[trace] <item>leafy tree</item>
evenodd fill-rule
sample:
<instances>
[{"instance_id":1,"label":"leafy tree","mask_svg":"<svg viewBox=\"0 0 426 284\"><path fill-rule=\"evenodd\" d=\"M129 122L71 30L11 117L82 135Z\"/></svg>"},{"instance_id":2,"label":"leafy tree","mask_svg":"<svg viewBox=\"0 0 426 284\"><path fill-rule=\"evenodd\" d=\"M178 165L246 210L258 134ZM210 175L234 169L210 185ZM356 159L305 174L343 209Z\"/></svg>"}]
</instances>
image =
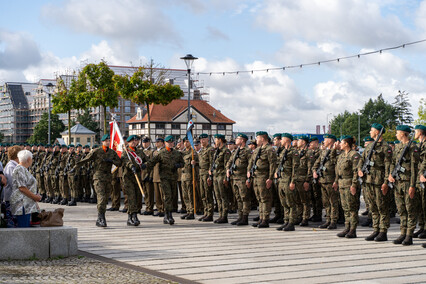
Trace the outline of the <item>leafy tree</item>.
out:
<instances>
[{"instance_id":1,"label":"leafy tree","mask_svg":"<svg viewBox=\"0 0 426 284\"><path fill-rule=\"evenodd\" d=\"M396 119L396 110L394 106L384 100L381 93L376 100L370 99L364 106L361 110L361 114L365 117L367 124L371 125L373 123L379 123L383 125L389 129L397 124Z\"/></svg>"},{"instance_id":2,"label":"leafy tree","mask_svg":"<svg viewBox=\"0 0 426 284\"><path fill-rule=\"evenodd\" d=\"M90 130L96 133L96 140L98 141L100 137L99 138L100 127L99 129L99 124L95 121L94 121L92 116L90 115L90 111L89 109L85 109L82 115L80 112L77 116L77 122L79 123Z\"/></svg>"},{"instance_id":3,"label":"leafy tree","mask_svg":"<svg viewBox=\"0 0 426 284\"><path fill-rule=\"evenodd\" d=\"M161 71L154 79L153 72L153 62L151 61L150 65L145 67L140 67L132 76L124 75L125 76L115 75L114 78L115 86L121 97L128 99L137 104L142 105L146 104L147 108L148 130L148 136L150 136L150 113L149 106L152 104L158 104L167 105L172 101L180 98L183 96L183 92L179 86L164 82L166 71Z\"/></svg>"},{"instance_id":4,"label":"leafy tree","mask_svg":"<svg viewBox=\"0 0 426 284\"><path fill-rule=\"evenodd\" d=\"M388 142L391 142L397 140L396 137L396 128L391 128L393 129L386 129L385 135L384 133L383 135L383 139Z\"/></svg>"},{"instance_id":5,"label":"leafy tree","mask_svg":"<svg viewBox=\"0 0 426 284\"><path fill-rule=\"evenodd\" d=\"M425 125L426 125L426 99L422 98L421 100L420 98L420 103L418 111L418 115L419 117L415 122L416 125L420 124Z\"/></svg>"},{"instance_id":6,"label":"leafy tree","mask_svg":"<svg viewBox=\"0 0 426 284\"><path fill-rule=\"evenodd\" d=\"M413 115L410 110L411 106L411 105L408 98L408 94L404 91L398 91L398 95L396 97L395 95L395 100L393 104L394 107L396 112L397 124L407 124L409 125L413 123Z\"/></svg>"},{"instance_id":7,"label":"leafy tree","mask_svg":"<svg viewBox=\"0 0 426 284\"><path fill-rule=\"evenodd\" d=\"M47 143L51 144L55 139L61 137L60 133L65 130L65 126L57 114L51 114L51 141L48 141L48 112L42 114L41 118L37 125L35 126L34 131L32 135L27 142L32 144L39 143Z\"/></svg>"},{"instance_id":8,"label":"leafy tree","mask_svg":"<svg viewBox=\"0 0 426 284\"><path fill-rule=\"evenodd\" d=\"M77 98L84 107L102 107L104 118L103 133L108 133L107 120L107 107L113 108L118 106L118 93L114 86L113 77L114 73L105 62L103 61L98 64L87 64L80 73L76 82L76 89L78 92Z\"/></svg>"}]
</instances>

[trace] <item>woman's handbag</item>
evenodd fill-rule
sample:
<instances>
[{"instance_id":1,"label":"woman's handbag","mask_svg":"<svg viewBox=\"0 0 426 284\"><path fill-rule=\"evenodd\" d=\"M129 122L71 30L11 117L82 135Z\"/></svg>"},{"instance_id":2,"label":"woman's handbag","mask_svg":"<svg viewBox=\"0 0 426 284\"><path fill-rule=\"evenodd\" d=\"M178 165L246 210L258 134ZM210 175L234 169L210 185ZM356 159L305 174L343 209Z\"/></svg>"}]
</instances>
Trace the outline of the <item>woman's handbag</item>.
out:
<instances>
[{"instance_id":1,"label":"woman's handbag","mask_svg":"<svg viewBox=\"0 0 426 284\"><path fill-rule=\"evenodd\" d=\"M64 209L60 208L59 208L52 211L54 212L42 210L39 214L39 218L41 219L41 223L40 226L42 227L46 227L63 226L63 221Z\"/></svg>"}]
</instances>

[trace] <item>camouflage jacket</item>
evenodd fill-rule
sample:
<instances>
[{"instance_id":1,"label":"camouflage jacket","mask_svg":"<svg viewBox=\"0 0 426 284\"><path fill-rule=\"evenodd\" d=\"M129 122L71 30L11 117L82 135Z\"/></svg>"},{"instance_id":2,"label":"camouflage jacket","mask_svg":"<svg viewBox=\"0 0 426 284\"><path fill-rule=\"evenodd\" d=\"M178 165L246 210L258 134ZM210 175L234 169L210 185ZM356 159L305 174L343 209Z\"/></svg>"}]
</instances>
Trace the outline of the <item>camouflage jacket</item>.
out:
<instances>
[{"instance_id":1,"label":"camouflage jacket","mask_svg":"<svg viewBox=\"0 0 426 284\"><path fill-rule=\"evenodd\" d=\"M335 166L337 161L336 159L337 153L335 149L331 149L329 156L328 154L328 159L324 162L323 176L319 178L320 183L333 183L335 180ZM324 149L320 151L320 155L319 156L316 160L312 168L312 172L317 170L320 166L322 161L326 155L328 149Z\"/></svg>"},{"instance_id":2,"label":"camouflage jacket","mask_svg":"<svg viewBox=\"0 0 426 284\"><path fill-rule=\"evenodd\" d=\"M231 155L231 153L229 149L228 149L226 145L225 145L221 148L216 148L215 151L212 162L213 163L212 167L214 170L212 174L214 175L212 176L217 176L226 174L225 171L225 167Z\"/></svg>"},{"instance_id":3,"label":"camouflage jacket","mask_svg":"<svg viewBox=\"0 0 426 284\"><path fill-rule=\"evenodd\" d=\"M364 176L365 181L370 184L381 185L385 183L388 183L387 179L389 175L390 171L390 167L392 160L392 150L385 140L377 143L372 156L371 159L370 173ZM373 143L368 144L362 155L358 164L358 171L361 170L365 160L372 149Z\"/></svg>"},{"instance_id":4,"label":"camouflage jacket","mask_svg":"<svg viewBox=\"0 0 426 284\"><path fill-rule=\"evenodd\" d=\"M122 163L118 155L115 151L108 148L104 151L102 147L95 149L88 154L85 158L76 163L76 167L88 162L93 162L94 173L93 174L93 179L106 180L108 181L112 179L111 169L113 164L118 167L120 167Z\"/></svg>"},{"instance_id":5,"label":"camouflage jacket","mask_svg":"<svg viewBox=\"0 0 426 284\"><path fill-rule=\"evenodd\" d=\"M360 154L354 150L350 150L347 154L343 150L338 157L336 167L335 166L336 172L336 177L335 182L338 183L339 187L342 188L354 187L357 188L358 186L358 166L360 158Z\"/></svg>"},{"instance_id":6,"label":"camouflage jacket","mask_svg":"<svg viewBox=\"0 0 426 284\"><path fill-rule=\"evenodd\" d=\"M234 150L231 155L227 163L226 164L226 170L230 170L232 163L235 157L235 165L233 170L233 174L232 178L236 180L246 179L247 177L247 170L249 159L251 158L251 154L250 150L246 147L239 148L238 156L236 157L238 149Z\"/></svg>"},{"instance_id":7,"label":"camouflage jacket","mask_svg":"<svg viewBox=\"0 0 426 284\"><path fill-rule=\"evenodd\" d=\"M417 171L418 164L420 157L419 149L413 142L409 149L404 156L404 158L401 164L401 170L399 174L400 178L400 181L405 182L409 182L411 187L416 187L417 176L418 172ZM395 146L395 150L392 157L392 163L389 171L391 174L399 159L404 149L406 144L400 143Z\"/></svg>"},{"instance_id":8,"label":"camouflage jacket","mask_svg":"<svg viewBox=\"0 0 426 284\"><path fill-rule=\"evenodd\" d=\"M175 180L177 181L177 169L183 166L184 162L181 154L178 150L174 149L169 149L163 148L147 162L147 166L150 171L158 164L159 170L159 174L160 180L164 179Z\"/></svg>"},{"instance_id":9,"label":"camouflage jacket","mask_svg":"<svg viewBox=\"0 0 426 284\"><path fill-rule=\"evenodd\" d=\"M253 153L249 161L247 170L249 173L253 165L256 157L261 150L260 156L256 164L257 168L254 173L256 178L271 179L271 181L274 177L274 175L277 165L277 157L273 150L271 146L267 144L256 148Z\"/></svg>"},{"instance_id":10,"label":"camouflage jacket","mask_svg":"<svg viewBox=\"0 0 426 284\"><path fill-rule=\"evenodd\" d=\"M200 175L208 175L208 173L210 169L213 158L214 153L215 149L213 147L209 146L205 147L207 148L202 147L199 153L199 171Z\"/></svg>"}]
</instances>

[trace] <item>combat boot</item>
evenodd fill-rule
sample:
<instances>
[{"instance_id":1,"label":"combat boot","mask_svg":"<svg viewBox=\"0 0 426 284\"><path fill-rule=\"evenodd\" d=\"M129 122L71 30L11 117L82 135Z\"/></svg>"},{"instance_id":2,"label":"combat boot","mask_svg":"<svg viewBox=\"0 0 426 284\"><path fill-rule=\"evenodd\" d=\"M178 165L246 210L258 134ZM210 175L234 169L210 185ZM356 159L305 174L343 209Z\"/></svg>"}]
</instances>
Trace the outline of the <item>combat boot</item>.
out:
<instances>
[{"instance_id":1,"label":"combat boot","mask_svg":"<svg viewBox=\"0 0 426 284\"><path fill-rule=\"evenodd\" d=\"M190 214L185 214L180 217L182 220L186 219L186 217Z\"/></svg>"},{"instance_id":2,"label":"combat boot","mask_svg":"<svg viewBox=\"0 0 426 284\"><path fill-rule=\"evenodd\" d=\"M373 233L369 235L369 236L364 239L367 241L371 241L375 240L375 239L379 234L379 232L377 231L373 231Z\"/></svg>"},{"instance_id":3,"label":"combat boot","mask_svg":"<svg viewBox=\"0 0 426 284\"><path fill-rule=\"evenodd\" d=\"M253 218L253 222L254 221L256 222L260 220L260 216L258 215L257 217Z\"/></svg>"},{"instance_id":4,"label":"combat boot","mask_svg":"<svg viewBox=\"0 0 426 284\"><path fill-rule=\"evenodd\" d=\"M418 238L420 234L421 234L425 231L423 230L425 229L421 228L416 232L412 234L414 235L411 237L416 238Z\"/></svg>"},{"instance_id":5,"label":"combat boot","mask_svg":"<svg viewBox=\"0 0 426 284\"><path fill-rule=\"evenodd\" d=\"M133 214L128 214L128 218L127 223L128 226L136 226L136 225L133 218Z\"/></svg>"},{"instance_id":6,"label":"combat boot","mask_svg":"<svg viewBox=\"0 0 426 284\"><path fill-rule=\"evenodd\" d=\"M206 222L212 222L213 220L213 215L208 215L210 216L207 216L201 221Z\"/></svg>"},{"instance_id":7,"label":"combat boot","mask_svg":"<svg viewBox=\"0 0 426 284\"><path fill-rule=\"evenodd\" d=\"M298 225L302 222L302 218L297 218L294 223L294 225Z\"/></svg>"},{"instance_id":8,"label":"combat boot","mask_svg":"<svg viewBox=\"0 0 426 284\"><path fill-rule=\"evenodd\" d=\"M167 212L168 220L169 220L169 224L172 225L175 223L175 220L173 219L172 212Z\"/></svg>"},{"instance_id":9,"label":"combat boot","mask_svg":"<svg viewBox=\"0 0 426 284\"><path fill-rule=\"evenodd\" d=\"M264 219L257 227L260 228L269 228L269 220Z\"/></svg>"},{"instance_id":10,"label":"combat boot","mask_svg":"<svg viewBox=\"0 0 426 284\"><path fill-rule=\"evenodd\" d=\"M259 226L259 224L263 221L260 219L259 218L258 222L252 223L252 227L256 227L255 228Z\"/></svg>"},{"instance_id":11,"label":"combat boot","mask_svg":"<svg viewBox=\"0 0 426 284\"><path fill-rule=\"evenodd\" d=\"M199 221L203 221L207 216L208 215L204 215L197 220Z\"/></svg>"},{"instance_id":12,"label":"combat boot","mask_svg":"<svg viewBox=\"0 0 426 284\"><path fill-rule=\"evenodd\" d=\"M235 225L240 226L248 225L248 215L243 215L241 220Z\"/></svg>"},{"instance_id":13,"label":"combat boot","mask_svg":"<svg viewBox=\"0 0 426 284\"><path fill-rule=\"evenodd\" d=\"M70 206L77 206L76 200L73 198L71 200L67 205Z\"/></svg>"},{"instance_id":14,"label":"combat boot","mask_svg":"<svg viewBox=\"0 0 426 284\"><path fill-rule=\"evenodd\" d=\"M422 232L424 233L419 234L418 238L421 239L426 239L426 231Z\"/></svg>"},{"instance_id":15,"label":"combat boot","mask_svg":"<svg viewBox=\"0 0 426 284\"><path fill-rule=\"evenodd\" d=\"M223 216L225 217L222 217L217 220L216 221L217 224L223 224L228 223L228 221L227 216Z\"/></svg>"},{"instance_id":16,"label":"combat boot","mask_svg":"<svg viewBox=\"0 0 426 284\"><path fill-rule=\"evenodd\" d=\"M242 215L239 215L239 218L236 220L230 223L232 225L237 225L237 223L239 223L242 219Z\"/></svg>"},{"instance_id":17,"label":"combat boot","mask_svg":"<svg viewBox=\"0 0 426 284\"><path fill-rule=\"evenodd\" d=\"M190 213L189 215L188 213L185 219L187 220L191 220L195 219L195 217L193 213Z\"/></svg>"},{"instance_id":18,"label":"combat boot","mask_svg":"<svg viewBox=\"0 0 426 284\"><path fill-rule=\"evenodd\" d=\"M350 228L349 230L349 227L346 227L343 231L337 234L337 236L341 238L346 236L349 232Z\"/></svg>"},{"instance_id":19,"label":"combat boot","mask_svg":"<svg viewBox=\"0 0 426 284\"><path fill-rule=\"evenodd\" d=\"M400 235L400 236L392 242L395 244L402 244L403 240L404 241L406 237L406 235Z\"/></svg>"},{"instance_id":20,"label":"combat boot","mask_svg":"<svg viewBox=\"0 0 426 284\"><path fill-rule=\"evenodd\" d=\"M329 230L337 229L337 225L336 222L331 222L329 226L326 228Z\"/></svg>"},{"instance_id":21,"label":"combat boot","mask_svg":"<svg viewBox=\"0 0 426 284\"><path fill-rule=\"evenodd\" d=\"M63 198L59 204L62 205L67 205L68 203L68 202L67 198Z\"/></svg>"},{"instance_id":22,"label":"combat boot","mask_svg":"<svg viewBox=\"0 0 426 284\"><path fill-rule=\"evenodd\" d=\"M279 216L278 214L273 217L275 218L270 219L269 223L277 223L277 221L281 218L280 215Z\"/></svg>"},{"instance_id":23,"label":"combat boot","mask_svg":"<svg viewBox=\"0 0 426 284\"><path fill-rule=\"evenodd\" d=\"M380 232L374 240L377 242L383 242L388 240L387 237L387 233L385 232Z\"/></svg>"},{"instance_id":24,"label":"combat boot","mask_svg":"<svg viewBox=\"0 0 426 284\"><path fill-rule=\"evenodd\" d=\"M283 227L283 231L295 231L295 227L293 223L288 223L288 224L284 229Z\"/></svg>"},{"instance_id":25,"label":"combat boot","mask_svg":"<svg viewBox=\"0 0 426 284\"><path fill-rule=\"evenodd\" d=\"M300 224L301 227L304 227L309 225L309 224L307 219L303 219L301 223Z\"/></svg>"},{"instance_id":26,"label":"combat boot","mask_svg":"<svg viewBox=\"0 0 426 284\"><path fill-rule=\"evenodd\" d=\"M319 226L318 228L323 229L325 229L329 227L330 225L330 221L326 221L326 222Z\"/></svg>"},{"instance_id":27,"label":"combat boot","mask_svg":"<svg viewBox=\"0 0 426 284\"><path fill-rule=\"evenodd\" d=\"M426 243L422 244L422 247L425 248L426 248Z\"/></svg>"},{"instance_id":28,"label":"combat boot","mask_svg":"<svg viewBox=\"0 0 426 284\"><path fill-rule=\"evenodd\" d=\"M218 223L222 218L222 216L218 216L220 217L212 222L214 223Z\"/></svg>"},{"instance_id":29,"label":"combat boot","mask_svg":"<svg viewBox=\"0 0 426 284\"><path fill-rule=\"evenodd\" d=\"M365 221L360 224L362 227L367 227L371 225L372 224L372 220L371 218L367 218Z\"/></svg>"},{"instance_id":30,"label":"combat boot","mask_svg":"<svg viewBox=\"0 0 426 284\"><path fill-rule=\"evenodd\" d=\"M346 235L345 237L348 238L355 238L357 237L356 233L356 229L351 229Z\"/></svg>"},{"instance_id":31,"label":"combat boot","mask_svg":"<svg viewBox=\"0 0 426 284\"><path fill-rule=\"evenodd\" d=\"M314 222L322 222L322 218L321 215L313 215L310 219L309 217L309 221Z\"/></svg>"},{"instance_id":32,"label":"combat boot","mask_svg":"<svg viewBox=\"0 0 426 284\"><path fill-rule=\"evenodd\" d=\"M45 201L47 197L45 193L42 194L42 200L41 198L40 202L45 203Z\"/></svg>"},{"instance_id":33,"label":"combat boot","mask_svg":"<svg viewBox=\"0 0 426 284\"><path fill-rule=\"evenodd\" d=\"M404 240L403 239L402 245L406 246L414 244L413 243L413 238L414 237L410 236L407 235Z\"/></svg>"},{"instance_id":34,"label":"combat boot","mask_svg":"<svg viewBox=\"0 0 426 284\"><path fill-rule=\"evenodd\" d=\"M283 224L283 225L277 228L276 229L276 230L281 231L290 223L286 222Z\"/></svg>"},{"instance_id":35,"label":"combat boot","mask_svg":"<svg viewBox=\"0 0 426 284\"><path fill-rule=\"evenodd\" d=\"M137 216L137 213L132 213L132 218L135 224L135 226L141 225L140 224L140 222Z\"/></svg>"},{"instance_id":36,"label":"combat boot","mask_svg":"<svg viewBox=\"0 0 426 284\"><path fill-rule=\"evenodd\" d=\"M53 199L52 197L47 197L45 201L43 202L46 203L51 203Z\"/></svg>"},{"instance_id":37,"label":"combat boot","mask_svg":"<svg viewBox=\"0 0 426 284\"><path fill-rule=\"evenodd\" d=\"M54 204L58 204L59 202L59 196L56 196L52 201L51 203Z\"/></svg>"},{"instance_id":38,"label":"combat boot","mask_svg":"<svg viewBox=\"0 0 426 284\"><path fill-rule=\"evenodd\" d=\"M101 227L107 227L106 219L105 218L105 214L103 213L98 213L98 218L96 222L96 226Z\"/></svg>"}]
</instances>

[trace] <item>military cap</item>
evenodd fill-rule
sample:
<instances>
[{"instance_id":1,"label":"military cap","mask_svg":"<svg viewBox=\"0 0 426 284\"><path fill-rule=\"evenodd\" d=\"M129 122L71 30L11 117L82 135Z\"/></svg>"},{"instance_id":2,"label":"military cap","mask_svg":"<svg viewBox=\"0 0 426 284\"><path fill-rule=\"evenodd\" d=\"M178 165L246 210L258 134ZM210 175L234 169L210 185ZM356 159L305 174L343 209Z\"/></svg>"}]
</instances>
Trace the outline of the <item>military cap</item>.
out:
<instances>
[{"instance_id":1,"label":"military cap","mask_svg":"<svg viewBox=\"0 0 426 284\"><path fill-rule=\"evenodd\" d=\"M409 126L405 125L398 125L396 128L397 131L402 131L406 132L411 133L411 128Z\"/></svg>"},{"instance_id":2,"label":"military cap","mask_svg":"<svg viewBox=\"0 0 426 284\"><path fill-rule=\"evenodd\" d=\"M233 140L231 140L227 142L227 145L235 145L235 141Z\"/></svg>"},{"instance_id":3,"label":"military cap","mask_svg":"<svg viewBox=\"0 0 426 284\"><path fill-rule=\"evenodd\" d=\"M126 141L128 137L126 136L122 136L123 140Z\"/></svg>"},{"instance_id":4,"label":"military cap","mask_svg":"<svg viewBox=\"0 0 426 284\"><path fill-rule=\"evenodd\" d=\"M256 131L256 136L259 136L264 135L268 136L268 133L265 131L258 131L257 133Z\"/></svg>"},{"instance_id":5,"label":"military cap","mask_svg":"<svg viewBox=\"0 0 426 284\"><path fill-rule=\"evenodd\" d=\"M61 148L67 148L69 147L65 144L63 144L62 143Z\"/></svg>"},{"instance_id":6,"label":"military cap","mask_svg":"<svg viewBox=\"0 0 426 284\"><path fill-rule=\"evenodd\" d=\"M136 135L131 135L125 140L128 142L130 142L134 140L137 140L136 136L137 137Z\"/></svg>"},{"instance_id":7,"label":"military cap","mask_svg":"<svg viewBox=\"0 0 426 284\"><path fill-rule=\"evenodd\" d=\"M133 135L135 136L135 140L141 140L141 137L137 135Z\"/></svg>"},{"instance_id":8,"label":"military cap","mask_svg":"<svg viewBox=\"0 0 426 284\"><path fill-rule=\"evenodd\" d=\"M225 139L225 136L222 134L216 134L215 133L214 138L221 139Z\"/></svg>"},{"instance_id":9,"label":"military cap","mask_svg":"<svg viewBox=\"0 0 426 284\"><path fill-rule=\"evenodd\" d=\"M393 141L387 142L389 145L394 145L396 143ZM372 141L373 141L373 140L372 139Z\"/></svg>"},{"instance_id":10,"label":"military cap","mask_svg":"<svg viewBox=\"0 0 426 284\"><path fill-rule=\"evenodd\" d=\"M249 140L247 143L247 145L257 145L256 141L254 140Z\"/></svg>"},{"instance_id":11,"label":"military cap","mask_svg":"<svg viewBox=\"0 0 426 284\"><path fill-rule=\"evenodd\" d=\"M142 139L142 142L145 143L150 142L150 138L148 136L144 136Z\"/></svg>"},{"instance_id":12,"label":"military cap","mask_svg":"<svg viewBox=\"0 0 426 284\"><path fill-rule=\"evenodd\" d=\"M86 149L86 148L90 149L90 145L86 144L83 148Z\"/></svg>"},{"instance_id":13,"label":"military cap","mask_svg":"<svg viewBox=\"0 0 426 284\"><path fill-rule=\"evenodd\" d=\"M75 146L77 147L82 147L82 143L81 145L80 143Z\"/></svg>"},{"instance_id":14,"label":"military cap","mask_svg":"<svg viewBox=\"0 0 426 284\"><path fill-rule=\"evenodd\" d=\"M95 149L99 147L99 145L98 144L94 144L92 147L92 149Z\"/></svg>"},{"instance_id":15,"label":"military cap","mask_svg":"<svg viewBox=\"0 0 426 284\"><path fill-rule=\"evenodd\" d=\"M157 137L156 140L156 142L164 142L164 138L160 137Z\"/></svg>"},{"instance_id":16,"label":"military cap","mask_svg":"<svg viewBox=\"0 0 426 284\"><path fill-rule=\"evenodd\" d=\"M282 139L284 137L289 138L292 142L294 138L292 134L288 133L283 133L282 135Z\"/></svg>"},{"instance_id":17,"label":"military cap","mask_svg":"<svg viewBox=\"0 0 426 284\"><path fill-rule=\"evenodd\" d=\"M373 123L371 126L371 128L374 128L380 131L382 128L385 128L383 127L384 126L378 123ZM383 129L383 133L387 132L385 130L385 129Z\"/></svg>"},{"instance_id":18,"label":"military cap","mask_svg":"<svg viewBox=\"0 0 426 284\"><path fill-rule=\"evenodd\" d=\"M238 137L236 138L240 137L244 139L248 140L248 136L243 133L238 133L236 137Z\"/></svg>"},{"instance_id":19,"label":"military cap","mask_svg":"<svg viewBox=\"0 0 426 284\"><path fill-rule=\"evenodd\" d=\"M314 136L310 138L310 142L315 141L319 141L319 139L315 136Z\"/></svg>"},{"instance_id":20,"label":"military cap","mask_svg":"<svg viewBox=\"0 0 426 284\"><path fill-rule=\"evenodd\" d=\"M183 143L184 142L188 140L187 136L186 136L182 138Z\"/></svg>"},{"instance_id":21,"label":"military cap","mask_svg":"<svg viewBox=\"0 0 426 284\"><path fill-rule=\"evenodd\" d=\"M396 140L392 143L396 144L400 144L400 141Z\"/></svg>"},{"instance_id":22,"label":"military cap","mask_svg":"<svg viewBox=\"0 0 426 284\"><path fill-rule=\"evenodd\" d=\"M340 138L340 140L349 139L353 139L353 137L349 135L342 135Z\"/></svg>"},{"instance_id":23,"label":"military cap","mask_svg":"<svg viewBox=\"0 0 426 284\"><path fill-rule=\"evenodd\" d=\"M164 141L167 142L174 142L174 137L172 135L168 135L165 139Z\"/></svg>"},{"instance_id":24,"label":"military cap","mask_svg":"<svg viewBox=\"0 0 426 284\"><path fill-rule=\"evenodd\" d=\"M303 141L309 142L310 139L309 138L307 135L300 135L298 139L305 140Z\"/></svg>"},{"instance_id":25,"label":"military cap","mask_svg":"<svg viewBox=\"0 0 426 284\"><path fill-rule=\"evenodd\" d=\"M45 147L52 147L52 145L50 144L46 144Z\"/></svg>"},{"instance_id":26,"label":"military cap","mask_svg":"<svg viewBox=\"0 0 426 284\"><path fill-rule=\"evenodd\" d=\"M327 138L333 139L337 141L337 139L335 135L330 134L326 134L322 137Z\"/></svg>"},{"instance_id":27,"label":"military cap","mask_svg":"<svg viewBox=\"0 0 426 284\"><path fill-rule=\"evenodd\" d=\"M200 145L200 140L196 140L195 142L194 140L194 144L195 146Z\"/></svg>"},{"instance_id":28,"label":"military cap","mask_svg":"<svg viewBox=\"0 0 426 284\"><path fill-rule=\"evenodd\" d=\"M371 142L375 140L369 136L366 137L362 140L365 142Z\"/></svg>"},{"instance_id":29,"label":"military cap","mask_svg":"<svg viewBox=\"0 0 426 284\"><path fill-rule=\"evenodd\" d=\"M206 138L208 138L208 134L203 133L199 135L199 139Z\"/></svg>"},{"instance_id":30,"label":"military cap","mask_svg":"<svg viewBox=\"0 0 426 284\"><path fill-rule=\"evenodd\" d=\"M415 130L420 129L418 130L422 130L426 132L426 126L422 125L416 125L415 128Z\"/></svg>"},{"instance_id":31,"label":"military cap","mask_svg":"<svg viewBox=\"0 0 426 284\"><path fill-rule=\"evenodd\" d=\"M69 144L68 147L75 147L75 145L73 144Z\"/></svg>"},{"instance_id":32,"label":"military cap","mask_svg":"<svg viewBox=\"0 0 426 284\"><path fill-rule=\"evenodd\" d=\"M110 139L110 135L109 134L105 134L105 136L104 134L101 140L102 142L106 140Z\"/></svg>"},{"instance_id":33,"label":"military cap","mask_svg":"<svg viewBox=\"0 0 426 284\"><path fill-rule=\"evenodd\" d=\"M273 135L273 138L277 138L281 139L282 138L282 134L281 133L277 133Z\"/></svg>"}]
</instances>

